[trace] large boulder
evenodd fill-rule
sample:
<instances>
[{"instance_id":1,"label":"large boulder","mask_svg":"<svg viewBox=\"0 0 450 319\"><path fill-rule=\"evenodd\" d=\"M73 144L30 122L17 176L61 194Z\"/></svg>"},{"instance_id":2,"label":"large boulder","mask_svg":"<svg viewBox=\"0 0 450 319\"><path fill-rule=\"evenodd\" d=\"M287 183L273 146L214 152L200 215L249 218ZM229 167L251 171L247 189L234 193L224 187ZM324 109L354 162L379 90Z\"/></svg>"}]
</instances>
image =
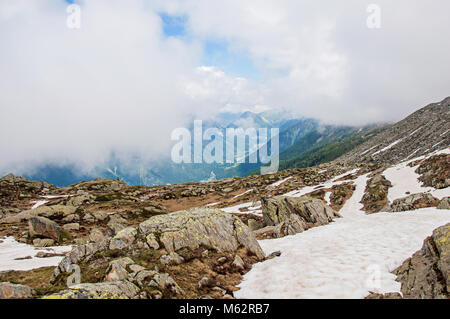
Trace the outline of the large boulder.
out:
<instances>
[{"instance_id":1,"label":"large boulder","mask_svg":"<svg viewBox=\"0 0 450 319\"><path fill-rule=\"evenodd\" d=\"M32 298L35 293L35 292L31 287L24 285L17 284L13 284L8 282L0 282L0 299L27 299Z\"/></svg>"},{"instance_id":2,"label":"large boulder","mask_svg":"<svg viewBox=\"0 0 450 319\"><path fill-rule=\"evenodd\" d=\"M124 299L135 298L139 291L138 287L128 281L117 281L113 282L91 283L85 283L72 286L69 289L61 291L57 293L45 296L44 299Z\"/></svg>"},{"instance_id":3,"label":"large boulder","mask_svg":"<svg viewBox=\"0 0 450 319\"><path fill-rule=\"evenodd\" d=\"M49 296L51 298L91 298L97 296L113 296L133 298L173 298L186 297L186 290L189 297L200 296L206 293L204 288L194 292L189 286L193 276L201 277L200 271L213 275L224 282L238 276L256 262L263 260L265 256L254 235L246 225L234 215L211 208L196 208L190 210L155 216L143 222L137 227L126 227L113 236L106 236L98 230L92 230L89 238L91 242L73 247L72 251L66 255L55 269L51 281L55 285L64 285L68 275L75 269L79 269L80 279L89 282ZM120 292L122 286L116 286L119 282L127 289L133 285L139 290L135 293ZM239 267L232 263L237 260ZM177 283L182 282L183 290Z\"/></svg>"},{"instance_id":4,"label":"large boulder","mask_svg":"<svg viewBox=\"0 0 450 319\"><path fill-rule=\"evenodd\" d=\"M139 226L140 232L145 236L153 234L168 252L175 252L180 249L185 248L193 250L203 246L224 252L235 252L241 245L262 260L265 256L254 235L250 230L239 218L215 208L196 208L188 210L162 215L157 215L143 222Z\"/></svg>"},{"instance_id":5,"label":"large boulder","mask_svg":"<svg viewBox=\"0 0 450 319\"><path fill-rule=\"evenodd\" d=\"M417 194L413 194L406 197L394 200L391 206L391 210L394 212L406 211L429 207L435 207L439 204L439 200L428 193L419 193Z\"/></svg>"},{"instance_id":6,"label":"large boulder","mask_svg":"<svg viewBox=\"0 0 450 319\"><path fill-rule=\"evenodd\" d=\"M298 197L274 196L276 197L264 198L261 200L263 217L267 227L258 230L258 234L263 234L273 233L274 237L281 237L285 235L292 235L303 231L313 227L327 224L340 215L322 201L308 196Z\"/></svg>"},{"instance_id":7,"label":"large boulder","mask_svg":"<svg viewBox=\"0 0 450 319\"><path fill-rule=\"evenodd\" d=\"M439 203L437 207L439 209L450 209L450 197L446 197L442 199Z\"/></svg>"},{"instance_id":8,"label":"large boulder","mask_svg":"<svg viewBox=\"0 0 450 319\"><path fill-rule=\"evenodd\" d=\"M56 241L60 241L61 230L59 225L55 222L43 217L32 217L29 221L29 234L31 238L36 237L41 237L54 239Z\"/></svg>"},{"instance_id":9,"label":"large boulder","mask_svg":"<svg viewBox=\"0 0 450 319\"><path fill-rule=\"evenodd\" d=\"M33 217L39 216L48 218L53 219L58 218L62 218L66 217L75 213L78 208L73 206L59 205L54 205L52 206L41 206L35 209L27 210L14 215L8 216L2 219L1 219L0 223L16 223L28 220Z\"/></svg>"},{"instance_id":10,"label":"large boulder","mask_svg":"<svg viewBox=\"0 0 450 319\"><path fill-rule=\"evenodd\" d=\"M393 272L397 275L397 279L401 284L401 291L404 298L425 299L449 299L450 283L450 223L433 230L433 235L425 239L422 248L409 258L398 268Z\"/></svg>"}]
</instances>

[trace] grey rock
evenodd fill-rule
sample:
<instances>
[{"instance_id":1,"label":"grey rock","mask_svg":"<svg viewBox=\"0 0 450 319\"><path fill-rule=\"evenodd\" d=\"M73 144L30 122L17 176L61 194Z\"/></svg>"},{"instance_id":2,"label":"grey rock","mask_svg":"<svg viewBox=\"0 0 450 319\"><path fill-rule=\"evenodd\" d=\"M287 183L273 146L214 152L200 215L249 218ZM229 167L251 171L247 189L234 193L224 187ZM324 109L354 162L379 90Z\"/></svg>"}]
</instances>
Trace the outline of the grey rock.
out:
<instances>
[{"instance_id":1,"label":"grey rock","mask_svg":"<svg viewBox=\"0 0 450 319\"><path fill-rule=\"evenodd\" d=\"M34 289L26 285L14 284L7 282L0 282L0 299L25 299L32 298L35 293Z\"/></svg>"},{"instance_id":2,"label":"grey rock","mask_svg":"<svg viewBox=\"0 0 450 319\"><path fill-rule=\"evenodd\" d=\"M53 239L59 242L61 233L60 226L55 222L43 217L31 217L28 224L30 237L44 237Z\"/></svg>"}]
</instances>

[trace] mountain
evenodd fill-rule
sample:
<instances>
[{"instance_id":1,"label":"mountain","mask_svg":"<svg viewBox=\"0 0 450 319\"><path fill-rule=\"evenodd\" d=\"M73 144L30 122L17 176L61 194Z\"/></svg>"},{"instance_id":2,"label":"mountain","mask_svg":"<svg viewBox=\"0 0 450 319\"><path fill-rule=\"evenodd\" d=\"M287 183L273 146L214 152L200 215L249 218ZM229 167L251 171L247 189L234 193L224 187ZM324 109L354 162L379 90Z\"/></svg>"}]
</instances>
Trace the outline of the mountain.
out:
<instances>
[{"instance_id":1,"label":"mountain","mask_svg":"<svg viewBox=\"0 0 450 319\"><path fill-rule=\"evenodd\" d=\"M210 172L210 181L154 186L133 186L121 181L103 178L79 182L63 188L9 174L0 180L0 298L187 298L272 298L275 292L277 298L309 298L448 299L450 241L450 148L448 144L448 100L421 109L398 123L386 126L348 127L320 126L306 134L282 153L288 164L298 166L327 161L317 166L281 170L275 173L222 179ZM83 283L77 286L67 286L67 277L78 265ZM113 166L109 173L119 178L124 172ZM424 149L423 157L411 150L419 146ZM56 246L37 252L35 247ZM343 152L348 152L334 161L328 161ZM281 268L289 275L279 277ZM368 159L359 152L371 154ZM62 257L52 261L46 257ZM397 149L401 142L404 149Z\"/></svg>"},{"instance_id":2,"label":"mountain","mask_svg":"<svg viewBox=\"0 0 450 319\"><path fill-rule=\"evenodd\" d=\"M399 122L387 128L369 140L345 154L339 160L343 162L355 163L356 162L371 162L394 163L423 155L448 146L450 143L450 96L440 102L430 104L418 110Z\"/></svg>"}]
</instances>

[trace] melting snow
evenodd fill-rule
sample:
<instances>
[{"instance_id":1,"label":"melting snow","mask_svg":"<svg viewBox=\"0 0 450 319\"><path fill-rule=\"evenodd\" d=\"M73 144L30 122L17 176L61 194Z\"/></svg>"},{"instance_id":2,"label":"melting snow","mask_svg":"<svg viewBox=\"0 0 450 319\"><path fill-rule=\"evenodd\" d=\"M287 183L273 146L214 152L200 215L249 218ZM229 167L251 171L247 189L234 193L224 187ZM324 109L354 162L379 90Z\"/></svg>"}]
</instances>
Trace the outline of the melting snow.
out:
<instances>
[{"instance_id":1,"label":"melting snow","mask_svg":"<svg viewBox=\"0 0 450 319\"><path fill-rule=\"evenodd\" d=\"M282 255L267 261L255 264L239 286L240 290L233 294L238 298L364 298L371 291L383 293L400 291L400 283L395 281L396 276L390 272L421 247L425 238L430 235L435 228L450 222L450 211L427 208L410 212L366 214L361 210L362 206L359 202L362 198L368 177L364 174L354 181L356 188L351 198L345 203L339 213L344 216L327 225L313 228L298 234L277 239L258 241L267 255L279 249Z\"/></svg>"},{"instance_id":2,"label":"melting snow","mask_svg":"<svg viewBox=\"0 0 450 319\"><path fill-rule=\"evenodd\" d=\"M391 204L396 199L408 196L407 191L410 194L429 192L436 198L441 199L444 197L449 196L450 191L448 188L444 189L437 189L430 187L421 187L422 183L418 179L420 175L414 172L419 165L412 167L408 166L408 164L418 159L426 158L423 156L393 166L385 170L383 174L387 180L391 181L392 187L388 189L388 200ZM433 153L434 156L437 153Z\"/></svg>"},{"instance_id":3,"label":"melting snow","mask_svg":"<svg viewBox=\"0 0 450 319\"><path fill-rule=\"evenodd\" d=\"M280 185L286 181L292 178L292 176L288 177L284 179L281 180L269 185L269 186L274 187L276 187Z\"/></svg>"},{"instance_id":4,"label":"melting snow","mask_svg":"<svg viewBox=\"0 0 450 319\"><path fill-rule=\"evenodd\" d=\"M39 248L26 244L17 242L13 237L9 237L0 240L4 241L0 243L0 271L17 270L29 270L42 267L55 266L59 264L63 257L60 256L44 258L38 258L34 256L40 251L43 251L55 253L63 253L71 250L72 246L57 246L53 247ZM17 258L21 258L31 256L31 259L15 260Z\"/></svg>"},{"instance_id":5,"label":"melting snow","mask_svg":"<svg viewBox=\"0 0 450 319\"><path fill-rule=\"evenodd\" d=\"M31 209L35 209L49 202L45 200L40 200L42 201L35 201L31 203L35 203L32 207Z\"/></svg>"},{"instance_id":6,"label":"melting snow","mask_svg":"<svg viewBox=\"0 0 450 319\"><path fill-rule=\"evenodd\" d=\"M391 148L402 141L404 139L400 139L394 142L382 149L372 154L373 155L375 155L383 152Z\"/></svg>"}]
</instances>

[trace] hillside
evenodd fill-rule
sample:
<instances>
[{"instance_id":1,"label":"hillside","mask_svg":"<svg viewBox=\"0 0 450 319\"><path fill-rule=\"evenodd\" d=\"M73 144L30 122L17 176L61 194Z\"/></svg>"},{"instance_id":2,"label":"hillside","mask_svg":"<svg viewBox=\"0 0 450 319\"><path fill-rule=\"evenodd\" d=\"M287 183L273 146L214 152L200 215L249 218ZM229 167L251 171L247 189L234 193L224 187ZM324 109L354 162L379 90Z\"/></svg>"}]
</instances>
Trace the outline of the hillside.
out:
<instances>
[{"instance_id":1,"label":"hillside","mask_svg":"<svg viewBox=\"0 0 450 319\"><path fill-rule=\"evenodd\" d=\"M373 138L365 142L341 157L340 161L352 163L361 162L394 163L414 157L416 157L447 147L450 143L450 96L440 102L430 104L420 109L399 122L393 125L377 135Z\"/></svg>"},{"instance_id":2,"label":"hillside","mask_svg":"<svg viewBox=\"0 0 450 319\"><path fill-rule=\"evenodd\" d=\"M287 169L271 174L151 187L129 185L121 180L97 179L59 187L10 174L0 179L0 298L125 298L140 299L187 298L448 298L450 244L445 239L450 235L450 151L447 132L441 127L448 113L448 99L442 104L432 104L388 128L369 127L357 133L343 130L340 141L324 140L323 151L328 154L345 151L345 143L356 136L363 144L337 160L310 167ZM408 149L424 148L423 156L393 147L385 148L400 138ZM81 277L68 285L69 274L79 268ZM372 158L355 160L358 152L369 152ZM420 128L421 132L416 142L408 138ZM374 148L389 132L396 135ZM318 136L311 133L311 144L317 144ZM385 150L374 155L369 148ZM383 161L373 159L378 154L385 156ZM422 121L426 127L417 126Z\"/></svg>"}]
</instances>

